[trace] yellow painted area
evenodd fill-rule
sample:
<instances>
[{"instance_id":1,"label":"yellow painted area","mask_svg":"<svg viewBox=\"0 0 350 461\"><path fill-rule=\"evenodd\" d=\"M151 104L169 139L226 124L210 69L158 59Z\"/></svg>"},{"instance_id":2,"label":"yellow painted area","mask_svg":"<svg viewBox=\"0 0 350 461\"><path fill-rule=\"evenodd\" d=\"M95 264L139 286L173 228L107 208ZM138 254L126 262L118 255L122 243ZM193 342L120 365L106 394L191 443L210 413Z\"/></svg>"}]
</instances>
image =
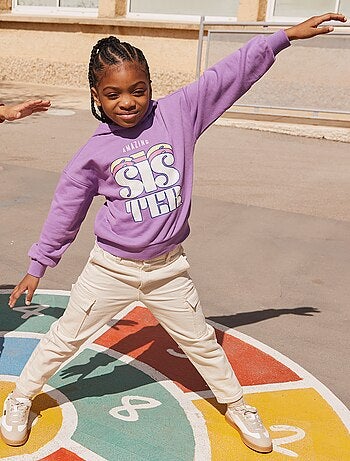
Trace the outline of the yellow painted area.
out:
<instances>
[{"instance_id":1,"label":"yellow painted area","mask_svg":"<svg viewBox=\"0 0 350 461\"><path fill-rule=\"evenodd\" d=\"M35 452L49 442L55 437L62 425L62 413L60 408L55 400L45 394L40 394L33 400L32 412L36 414L39 413L36 424L32 428L29 438L26 444L21 447L8 447L0 438L0 459L3 458L16 455L30 454ZM1 381L0 384L0 402L2 407L3 403L9 392L13 391L14 383L6 382Z\"/></svg>"},{"instance_id":2,"label":"yellow painted area","mask_svg":"<svg viewBox=\"0 0 350 461\"><path fill-rule=\"evenodd\" d=\"M253 460L290 461L296 459L302 461L350 461L350 438L349 433L337 415L326 401L313 389L297 389L299 390L276 391L246 395L245 399L249 404L257 407L266 427L279 426L278 431L270 431L272 438L277 445L271 454L259 454L249 449L242 443L237 431L227 424L223 414L225 407L218 405L213 399L193 401L206 420L212 453L212 461L249 461Z\"/></svg>"}]
</instances>

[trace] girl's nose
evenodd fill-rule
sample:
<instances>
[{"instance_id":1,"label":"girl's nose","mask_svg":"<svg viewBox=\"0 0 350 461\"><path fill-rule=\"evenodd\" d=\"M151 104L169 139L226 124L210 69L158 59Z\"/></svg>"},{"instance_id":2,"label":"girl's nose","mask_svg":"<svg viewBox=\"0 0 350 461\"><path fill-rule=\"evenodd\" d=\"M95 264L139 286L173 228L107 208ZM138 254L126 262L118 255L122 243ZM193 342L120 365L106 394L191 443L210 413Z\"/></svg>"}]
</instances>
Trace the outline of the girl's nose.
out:
<instances>
[{"instance_id":1,"label":"girl's nose","mask_svg":"<svg viewBox=\"0 0 350 461\"><path fill-rule=\"evenodd\" d=\"M127 109L129 109L135 107L135 102L131 95L125 95L120 98L119 106L122 108Z\"/></svg>"}]
</instances>

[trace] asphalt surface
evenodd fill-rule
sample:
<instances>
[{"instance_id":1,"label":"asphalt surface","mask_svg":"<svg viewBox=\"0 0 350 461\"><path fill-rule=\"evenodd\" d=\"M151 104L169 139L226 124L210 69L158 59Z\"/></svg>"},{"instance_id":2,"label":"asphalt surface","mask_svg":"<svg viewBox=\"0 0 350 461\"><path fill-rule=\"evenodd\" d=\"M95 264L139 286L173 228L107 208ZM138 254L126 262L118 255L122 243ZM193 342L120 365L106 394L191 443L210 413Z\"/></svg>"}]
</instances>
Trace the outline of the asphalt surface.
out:
<instances>
[{"instance_id":1,"label":"asphalt surface","mask_svg":"<svg viewBox=\"0 0 350 461\"><path fill-rule=\"evenodd\" d=\"M234 327L272 347L301 365L333 391L349 407L349 340L350 212L350 152L348 143L338 142L213 125L202 137L197 146L195 182L191 223L192 232L185 245L192 267L192 275L197 284L206 316L228 327ZM76 92L68 91L56 96L58 103L51 112L0 125L0 190L1 228L0 289L16 285L26 271L28 260L26 255L29 247L37 239L44 220L61 170L73 154L87 139L97 124ZM93 217L103 200L96 199L77 238L55 270L48 270L39 288L68 290L79 274L93 244ZM21 99L13 88L13 99Z\"/></svg>"}]
</instances>

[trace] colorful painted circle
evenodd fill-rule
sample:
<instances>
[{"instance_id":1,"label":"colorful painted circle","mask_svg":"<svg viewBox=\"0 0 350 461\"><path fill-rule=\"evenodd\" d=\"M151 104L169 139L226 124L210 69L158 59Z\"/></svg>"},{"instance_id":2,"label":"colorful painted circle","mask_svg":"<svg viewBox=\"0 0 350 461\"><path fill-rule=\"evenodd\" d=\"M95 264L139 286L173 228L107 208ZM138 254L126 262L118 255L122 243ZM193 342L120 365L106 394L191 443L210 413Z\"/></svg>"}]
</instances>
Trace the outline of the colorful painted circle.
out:
<instances>
[{"instance_id":1,"label":"colorful painted circle","mask_svg":"<svg viewBox=\"0 0 350 461\"><path fill-rule=\"evenodd\" d=\"M142 461L189 461L256 460L260 455L246 448L241 442L238 434L226 423L223 416L224 408L216 402L206 384L187 359L146 308L139 306L131 306L97 334L51 378L41 393L34 399L31 418L32 428L28 442L22 447L10 447L0 441L0 459L13 460L29 460ZM306 459L333 460L346 459L350 450L349 434L350 412L329 390L302 368L277 352L247 336L213 323L218 337L244 388L248 403L257 406L272 434L274 443L274 460ZM69 299L69 292L38 290L31 306L25 306L23 298L12 312L7 306L8 292L3 290L0 294L0 397L2 402L14 386L14 382L40 339L62 313Z\"/></svg>"}]
</instances>

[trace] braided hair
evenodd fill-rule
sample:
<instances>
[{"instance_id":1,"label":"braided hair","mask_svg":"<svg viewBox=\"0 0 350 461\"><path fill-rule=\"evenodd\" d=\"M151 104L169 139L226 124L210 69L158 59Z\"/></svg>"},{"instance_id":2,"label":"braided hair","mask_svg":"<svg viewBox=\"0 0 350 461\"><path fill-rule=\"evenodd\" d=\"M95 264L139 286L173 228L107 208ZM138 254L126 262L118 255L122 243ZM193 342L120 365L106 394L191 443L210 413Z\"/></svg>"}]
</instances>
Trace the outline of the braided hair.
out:
<instances>
[{"instance_id":1,"label":"braided hair","mask_svg":"<svg viewBox=\"0 0 350 461\"><path fill-rule=\"evenodd\" d=\"M144 70L150 82L150 73L148 64L143 52L139 49L126 42L122 42L114 36L109 36L98 41L92 49L90 57L88 75L90 90L97 85L101 73L105 67L120 64L125 61L138 63ZM97 112L93 96L91 93L91 110L94 117L103 122L108 122L110 121L104 112L102 106L97 106L100 113Z\"/></svg>"}]
</instances>

